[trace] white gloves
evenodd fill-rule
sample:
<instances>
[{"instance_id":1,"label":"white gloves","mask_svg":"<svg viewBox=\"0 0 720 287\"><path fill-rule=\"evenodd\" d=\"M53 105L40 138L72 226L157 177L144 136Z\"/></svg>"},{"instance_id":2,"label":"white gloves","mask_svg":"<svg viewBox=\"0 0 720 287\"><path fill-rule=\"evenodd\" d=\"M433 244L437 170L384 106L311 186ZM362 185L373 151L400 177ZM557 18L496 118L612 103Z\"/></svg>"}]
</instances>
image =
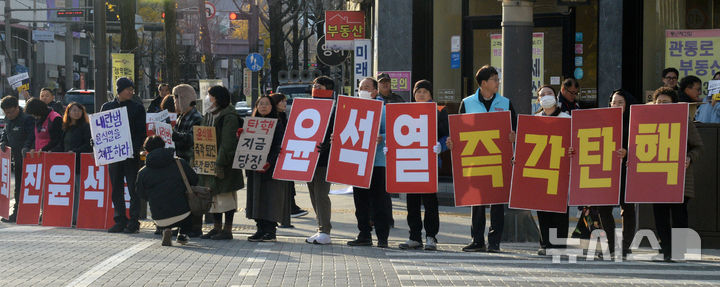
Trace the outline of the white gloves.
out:
<instances>
[{"instance_id":1,"label":"white gloves","mask_svg":"<svg viewBox=\"0 0 720 287\"><path fill-rule=\"evenodd\" d=\"M386 155L388 151L388 148L387 147L383 147L383 151L382 149L384 155Z\"/></svg>"},{"instance_id":2,"label":"white gloves","mask_svg":"<svg viewBox=\"0 0 720 287\"><path fill-rule=\"evenodd\" d=\"M441 142L437 142L435 146L433 146L433 152L437 154L438 154L442 151L442 147L440 143Z\"/></svg>"}]
</instances>

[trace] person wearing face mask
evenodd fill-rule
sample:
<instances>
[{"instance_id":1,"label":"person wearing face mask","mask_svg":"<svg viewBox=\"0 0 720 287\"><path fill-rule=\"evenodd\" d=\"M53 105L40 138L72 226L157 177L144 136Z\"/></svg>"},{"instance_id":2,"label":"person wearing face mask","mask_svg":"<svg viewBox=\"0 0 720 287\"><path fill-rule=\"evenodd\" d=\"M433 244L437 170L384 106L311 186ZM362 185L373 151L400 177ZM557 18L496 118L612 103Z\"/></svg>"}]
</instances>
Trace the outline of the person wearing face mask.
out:
<instances>
[{"instance_id":1,"label":"person wearing face mask","mask_svg":"<svg viewBox=\"0 0 720 287\"><path fill-rule=\"evenodd\" d=\"M206 113L203 124L205 126L213 126L216 132L217 156L215 164L215 175L200 175L201 184L210 188L213 194L213 203L208 213L214 214L214 227L208 232L200 237L204 239L223 240L232 239L232 226L235 212L237 208L237 191L245 186L241 170L232 168L236 148L238 143L237 130L243 125L243 119L238 116L234 108L230 103L230 92L222 86L213 86L208 91L210 104L206 106ZM225 224L222 223L223 213L225 217Z\"/></svg>"},{"instance_id":2,"label":"person wearing face mask","mask_svg":"<svg viewBox=\"0 0 720 287\"><path fill-rule=\"evenodd\" d=\"M700 122L707 123L720 123L720 105L718 105L718 99L710 94L703 99L703 104L699 106L696 115L695 120ZM720 71L714 74L713 80L720 80Z\"/></svg>"},{"instance_id":3,"label":"person wearing face mask","mask_svg":"<svg viewBox=\"0 0 720 287\"><path fill-rule=\"evenodd\" d=\"M318 226L316 233L305 240L308 243L325 245L331 243L330 233L332 228L331 221L331 202L329 197L330 185L325 179L331 145L331 132L334 127L334 117L335 113L333 108L325 137L322 143L318 145L318 150L320 154L312 181L307 183L312 206L315 211ZM326 76L320 76L313 81L312 97L315 99L325 99L332 100L334 96L334 81Z\"/></svg>"},{"instance_id":4,"label":"person wearing face mask","mask_svg":"<svg viewBox=\"0 0 720 287\"><path fill-rule=\"evenodd\" d=\"M672 228L688 228L688 213L687 206L690 199L694 198L694 165L699 160L703 147L703 142L697 129L692 120L688 117L687 136L687 152L685 160L685 166L684 199L682 203L657 203L653 204L653 211L655 223L661 249L660 251L663 255L663 260L667 262L673 262L672 255ZM674 89L669 88L663 87L656 90L653 94L654 104L669 104L678 102L678 97Z\"/></svg>"},{"instance_id":5,"label":"person wearing face mask","mask_svg":"<svg viewBox=\"0 0 720 287\"><path fill-rule=\"evenodd\" d=\"M538 255L546 255L546 248L565 248L565 246L552 244L549 239L549 233L552 228L557 229L557 238L563 239L568 237L569 220L567 211L563 213L541 211L537 211L538 223L540 227L540 248L538 251ZM544 86L538 90L538 95L540 98L540 103L542 110L536 113L535 116L546 116L570 118L569 114L561 111L557 104L554 90L549 86Z\"/></svg>"},{"instance_id":6,"label":"person wearing face mask","mask_svg":"<svg viewBox=\"0 0 720 287\"><path fill-rule=\"evenodd\" d=\"M114 217L115 225L108 229L108 232L113 233L125 232L126 233L137 233L139 230L140 198L137 194L135 186L139 165L139 154L143 149L143 144L146 137L146 112L144 106L140 103L133 100L134 90L133 82L128 78L122 77L116 81L117 95L116 100L102 104L101 111L106 111L126 107L128 116L131 139L133 146L133 157L124 160L120 162L109 164L108 171L112 187L112 201L115 207L114 212ZM126 216L125 205L125 194L124 183L127 182L130 199L129 220Z\"/></svg>"},{"instance_id":7,"label":"person wearing face mask","mask_svg":"<svg viewBox=\"0 0 720 287\"><path fill-rule=\"evenodd\" d=\"M499 75L496 69L489 65L485 65L476 72L475 79L479 87L475 93L463 99L459 111L460 114L469 113L478 113L511 111L512 130L509 136L510 141L514 142L515 138L515 129L517 121L517 116L510 100L497 93L499 86ZM461 249L466 252L479 252L483 251L492 252L499 252L504 225L505 204L496 204L490 206L490 218L491 224L488 234L488 246L485 245L484 231L486 224L486 205L474 206L471 209L471 230L472 242ZM448 149L453 149L453 143L448 136L446 143Z\"/></svg>"},{"instance_id":8,"label":"person wearing face mask","mask_svg":"<svg viewBox=\"0 0 720 287\"><path fill-rule=\"evenodd\" d=\"M167 95L174 99L175 110L178 114L177 121L172 133L172 139L175 144L175 152L177 156L183 159L188 163L192 164L194 157L194 140L193 127L198 126L202 124L203 118L196 108L196 100L197 96L193 87L186 84L181 84L174 87L171 94ZM191 215L191 229L187 234L188 237L198 237L202 235L202 215L199 216ZM158 234L162 234L162 228L155 231Z\"/></svg>"},{"instance_id":9,"label":"person wearing face mask","mask_svg":"<svg viewBox=\"0 0 720 287\"><path fill-rule=\"evenodd\" d=\"M422 230L424 222L426 237L425 250L437 250L437 241L436 236L439 230L439 224L438 201L436 192L428 194L407 194L407 219L410 232L410 237L406 242L399 245L399 249L418 249L423 248L422 239ZM438 142L433 149L436 154L448 149L441 144L449 137L448 114L444 107L438 107L437 116L437 136ZM415 85L413 91L413 97L416 102L433 102L432 89L432 83L427 80L420 80ZM421 215L421 204L425 208L425 216L423 221ZM438 165L441 166L441 162L438 159Z\"/></svg>"},{"instance_id":10,"label":"person wearing face mask","mask_svg":"<svg viewBox=\"0 0 720 287\"><path fill-rule=\"evenodd\" d=\"M687 102L692 103L701 101L700 96L702 93L702 81L698 77L690 75L683 78L680 82L678 92L678 102Z\"/></svg>"},{"instance_id":11,"label":"person wearing face mask","mask_svg":"<svg viewBox=\"0 0 720 287\"><path fill-rule=\"evenodd\" d=\"M387 203L390 199L385 187L385 156L384 152L385 146L385 108L384 104L381 113L381 120L377 142L375 157L370 187L366 189L358 187L353 187L353 197L355 209L355 215L359 232L355 240L348 241L346 245L353 246L372 246L373 244L371 233L374 227L377 239L377 247L382 248L388 248L388 241L392 208ZM359 87L359 96L367 98L369 92L370 99L380 100L385 103L383 98L378 95L378 83L375 79L368 77L361 81Z\"/></svg>"}]
</instances>

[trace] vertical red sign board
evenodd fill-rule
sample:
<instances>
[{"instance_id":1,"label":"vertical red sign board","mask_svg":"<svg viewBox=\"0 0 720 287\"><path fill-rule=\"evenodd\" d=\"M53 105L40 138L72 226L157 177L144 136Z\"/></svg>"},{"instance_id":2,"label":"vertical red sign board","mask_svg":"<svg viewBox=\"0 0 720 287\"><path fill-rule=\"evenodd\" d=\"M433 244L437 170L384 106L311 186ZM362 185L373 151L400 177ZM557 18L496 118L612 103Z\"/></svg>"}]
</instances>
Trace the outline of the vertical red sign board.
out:
<instances>
[{"instance_id":1,"label":"vertical red sign board","mask_svg":"<svg viewBox=\"0 0 720 287\"><path fill-rule=\"evenodd\" d=\"M110 196L109 186L108 182L109 178L107 170L107 165L101 166L95 165L94 156L90 153L81 154L80 165L80 185L78 189L80 193L78 199L78 214L76 227L80 229L106 229L106 221L108 205L105 200Z\"/></svg>"},{"instance_id":2,"label":"vertical red sign board","mask_svg":"<svg viewBox=\"0 0 720 287\"><path fill-rule=\"evenodd\" d=\"M75 153L46 153L44 159L43 190L44 194L42 226L71 227L73 214L75 175Z\"/></svg>"}]
</instances>

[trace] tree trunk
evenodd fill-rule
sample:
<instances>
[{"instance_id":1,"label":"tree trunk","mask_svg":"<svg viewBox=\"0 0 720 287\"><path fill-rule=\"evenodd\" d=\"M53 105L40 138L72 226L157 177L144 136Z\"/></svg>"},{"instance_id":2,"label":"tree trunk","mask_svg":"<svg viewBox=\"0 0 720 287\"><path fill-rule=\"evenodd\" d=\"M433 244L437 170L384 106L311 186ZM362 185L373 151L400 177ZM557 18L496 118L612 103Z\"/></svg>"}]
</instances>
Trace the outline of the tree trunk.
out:
<instances>
[{"instance_id":1,"label":"tree trunk","mask_svg":"<svg viewBox=\"0 0 720 287\"><path fill-rule=\"evenodd\" d=\"M208 28L207 19L205 15L205 0L198 0L199 19L200 25L200 35L201 51L205 57L205 63L206 77L209 79L215 79L216 77L214 67L215 59L211 51L211 38L210 33Z\"/></svg>"},{"instance_id":2,"label":"tree trunk","mask_svg":"<svg viewBox=\"0 0 720 287\"><path fill-rule=\"evenodd\" d=\"M282 24L283 15L282 14L282 1L278 0L269 0L268 3L269 25L269 29L271 40L271 54L270 61L273 90L275 90L279 84L278 77L278 71L287 70L285 48L285 42Z\"/></svg>"},{"instance_id":3,"label":"tree trunk","mask_svg":"<svg viewBox=\"0 0 720 287\"><path fill-rule=\"evenodd\" d=\"M129 52L134 54L134 82L137 88L142 74L139 70L141 59L141 55L137 52L138 42L137 31L135 28L135 23L136 1L122 1L119 5L121 32L121 51L125 53Z\"/></svg>"},{"instance_id":4,"label":"tree trunk","mask_svg":"<svg viewBox=\"0 0 720 287\"><path fill-rule=\"evenodd\" d=\"M176 43L177 29L175 4L176 2L172 0L163 0L163 6L165 13L165 48L166 56L165 60L167 68L166 71L165 80L171 87L177 85L179 82L179 56Z\"/></svg>"},{"instance_id":5,"label":"tree trunk","mask_svg":"<svg viewBox=\"0 0 720 287\"><path fill-rule=\"evenodd\" d=\"M295 70L299 70L299 48L300 44L299 37L299 24L298 17L293 21L292 28L292 34L293 36L291 44L292 62L292 69Z\"/></svg>"}]
</instances>

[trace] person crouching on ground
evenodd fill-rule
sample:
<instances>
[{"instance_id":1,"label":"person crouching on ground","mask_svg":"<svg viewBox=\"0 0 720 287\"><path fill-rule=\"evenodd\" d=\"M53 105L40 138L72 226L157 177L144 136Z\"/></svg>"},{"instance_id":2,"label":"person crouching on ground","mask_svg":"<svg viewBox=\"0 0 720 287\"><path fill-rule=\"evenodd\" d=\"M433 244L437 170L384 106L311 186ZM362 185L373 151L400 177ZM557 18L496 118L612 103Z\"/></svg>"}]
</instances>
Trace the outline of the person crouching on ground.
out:
<instances>
[{"instance_id":1,"label":"person crouching on ground","mask_svg":"<svg viewBox=\"0 0 720 287\"><path fill-rule=\"evenodd\" d=\"M179 227L178 235L176 241L180 244L186 244L188 240L187 232L191 230L190 208L185 194L187 189L178 165L178 160L181 165L190 185L198 185L198 176L184 159L174 157L174 149L166 148L164 140L158 136L151 136L144 141L144 150L148 152L145 165L138 173L136 188L138 195L149 203L153 219L158 227L163 228L162 239L162 246L171 246L172 227Z\"/></svg>"}]
</instances>

